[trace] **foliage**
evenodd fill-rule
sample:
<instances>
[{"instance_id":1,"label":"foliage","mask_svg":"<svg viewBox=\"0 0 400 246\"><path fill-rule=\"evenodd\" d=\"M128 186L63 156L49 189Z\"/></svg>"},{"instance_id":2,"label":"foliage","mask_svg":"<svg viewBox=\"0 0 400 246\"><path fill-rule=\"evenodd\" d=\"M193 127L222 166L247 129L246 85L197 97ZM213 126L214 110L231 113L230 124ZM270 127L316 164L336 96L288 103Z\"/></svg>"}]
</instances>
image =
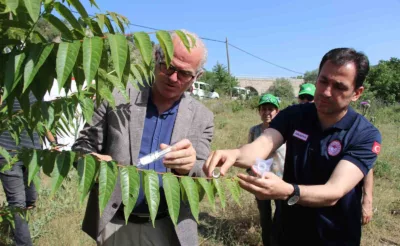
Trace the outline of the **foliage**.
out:
<instances>
[{"instance_id":1,"label":"foliage","mask_svg":"<svg viewBox=\"0 0 400 246\"><path fill-rule=\"evenodd\" d=\"M106 101L112 106L116 106L112 93L116 89L129 100L126 90L127 82L138 88L144 82L150 84L153 79L153 45L148 34L144 32L136 32L128 37L137 49L136 57L131 57L131 47L124 33L125 27L129 22L124 16L111 12L90 16L79 0L67 0L68 7L61 1L43 1L38 0L12 1L0 0L0 31L1 35L0 84L2 91L1 99L4 103L0 109L0 132L9 131L17 144L24 129L32 138L34 132L43 137L48 132L58 135L66 134L74 119L74 115L78 106L82 107L84 119L90 123L94 110L94 96L98 105L102 101ZM126 220L134 206L138 195L139 176L137 168L122 166L115 162L98 162L93 156L67 151L63 151L23 149L12 155L13 150L0 149L0 153L8 163L0 167L1 171L9 170L17 160L23 162L29 173L29 183L33 181L38 185L40 181L36 177L41 168L47 176L52 178L50 196L54 196L72 169L74 162L78 162L79 189L82 194L80 200L84 201L92 187L97 183L99 188L99 209L102 213L111 196L117 182L117 177L121 176L121 187ZM178 190L184 190L194 216L198 218L199 195L198 184L190 177L180 177L181 182L176 182L174 177L166 176L166 191L171 218L176 224L179 212L176 200ZM153 224L158 210L159 199L158 175L153 171L143 171L144 188ZM43 101L44 94L51 89L53 82L57 81L60 90L70 91L71 77L75 77L78 89L77 93L48 102ZM174 51L170 33L166 31L157 31L156 36L164 52L167 66L171 63ZM191 47L189 40L194 38L179 31L175 31L189 51ZM21 110L13 111L14 100L19 100ZM38 101L32 104L28 97L32 93ZM70 7L75 9L78 14L73 14ZM5 210L0 208L0 214L6 214ZM231 189L235 197L238 191ZM97 6L94 0L90 0L91 4Z\"/></svg>"},{"instance_id":2,"label":"foliage","mask_svg":"<svg viewBox=\"0 0 400 246\"><path fill-rule=\"evenodd\" d=\"M318 69L317 69L310 71L306 71L303 78L304 79L304 83L310 83L315 84L317 80L318 76Z\"/></svg>"},{"instance_id":3,"label":"foliage","mask_svg":"<svg viewBox=\"0 0 400 246\"><path fill-rule=\"evenodd\" d=\"M211 73L210 71L206 71L203 75L201 79L206 82L210 84L212 88L214 88L216 91L221 92L226 95L231 95L232 88L236 86L238 86L238 80L233 76L228 73L227 68L226 66L217 62L217 64L213 67Z\"/></svg>"},{"instance_id":4,"label":"foliage","mask_svg":"<svg viewBox=\"0 0 400 246\"><path fill-rule=\"evenodd\" d=\"M270 93L278 97L285 99L292 99L295 97L292 86L290 80L283 78L279 78L275 80L273 86L272 86L268 89L268 93Z\"/></svg>"},{"instance_id":5,"label":"foliage","mask_svg":"<svg viewBox=\"0 0 400 246\"><path fill-rule=\"evenodd\" d=\"M367 78L366 83L369 88L374 94L378 98L388 103L400 102L400 59L396 58L391 58L389 61L381 60L378 65L372 67Z\"/></svg>"}]
</instances>

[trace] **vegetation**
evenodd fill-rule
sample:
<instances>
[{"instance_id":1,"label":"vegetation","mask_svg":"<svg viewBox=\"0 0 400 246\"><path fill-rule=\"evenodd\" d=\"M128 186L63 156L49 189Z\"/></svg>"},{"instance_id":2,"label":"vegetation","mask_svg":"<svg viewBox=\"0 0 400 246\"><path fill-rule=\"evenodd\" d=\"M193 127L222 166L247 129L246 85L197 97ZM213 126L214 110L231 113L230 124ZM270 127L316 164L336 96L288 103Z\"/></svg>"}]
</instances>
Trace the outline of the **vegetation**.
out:
<instances>
[{"instance_id":1,"label":"vegetation","mask_svg":"<svg viewBox=\"0 0 400 246\"><path fill-rule=\"evenodd\" d=\"M310 71L306 71L303 78L305 83L310 83L315 84L317 80L318 74L318 69L317 69Z\"/></svg>"},{"instance_id":2,"label":"vegetation","mask_svg":"<svg viewBox=\"0 0 400 246\"><path fill-rule=\"evenodd\" d=\"M400 121L400 106L385 107L372 101L369 116L376 118L376 124L383 136L382 150L375 167L374 216L370 224L363 226L362 245L382 245L384 240L389 240L395 242L400 242L400 216L391 213L400 209L400 169L397 164L400 157L400 132L397 126ZM49 197L51 190L51 180L46 176L42 174L42 188L39 194L38 207L32 211L30 226L35 245L54 245L54 241L61 245L96 245L80 228L85 208L79 205L80 195L77 191L78 185L76 181L79 177L75 172L71 172L61 188L62 191L55 194L54 198ZM199 204L199 232L201 245L215 246L226 245L261 245L261 241L258 211L253 195L244 191L241 197L241 207L238 206L230 194L226 195L226 206L223 210L221 205L216 206L214 211L212 206L206 198ZM230 100L209 100L204 103L215 113L215 135L212 145L212 150L239 147L247 142L248 128L260 122L258 114L251 101L241 102L242 107L239 111L233 108L234 102ZM232 169L231 175L244 170ZM289 105L290 101L282 101L280 105ZM215 197L216 201L220 205L219 197ZM0 195L0 202L6 198Z\"/></svg>"},{"instance_id":3,"label":"vegetation","mask_svg":"<svg viewBox=\"0 0 400 246\"><path fill-rule=\"evenodd\" d=\"M279 78L275 80L273 86L272 86L268 89L267 93L270 93L280 98L284 99L291 100L296 97L293 91L293 87L290 81L290 80L283 78Z\"/></svg>"},{"instance_id":4,"label":"vegetation","mask_svg":"<svg viewBox=\"0 0 400 246\"><path fill-rule=\"evenodd\" d=\"M371 92L369 100L374 97L378 99L387 103L391 104L396 102L400 102L400 59L396 58L392 58L386 61L382 59L377 65L372 67L370 71L366 82L369 90Z\"/></svg>"},{"instance_id":5,"label":"vegetation","mask_svg":"<svg viewBox=\"0 0 400 246\"><path fill-rule=\"evenodd\" d=\"M133 33L128 39L133 41L142 58L131 57L130 46L124 33L125 27L129 22L124 16L111 12L90 17L79 0L67 0L68 5L74 8L78 15L74 15L63 1L48 0L43 2L39 0L0 0L0 24L1 42L0 77L1 99L4 103L0 109L0 132L9 131L18 146L22 131L27 131L33 140L33 132L44 137L49 131L54 135L66 134L70 131L69 126L73 123L76 109L80 105L85 120L90 123L94 112L94 96L98 105L105 100L112 108L116 107L112 93L115 88L129 101L126 83L131 83L137 88L145 82L150 84L154 76L153 45L148 34L143 32ZM135 205L139 190L139 172L143 172L143 185L153 224L157 213L159 202L158 174L153 171L140 170L133 166L126 166L122 163L99 161L91 155L81 155L72 151L40 150L31 149L9 150L0 147L0 154L8 162L0 167L0 171L9 170L15 162L22 161L28 170L28 185L33 181L38 188L41 182L37 174L42 170L45 175L51 177L51 188L50 197L54 197L76 162L79 179L80 202L83 202L95 183L99 183L99 209L101 214L108 202L114 189L118 175L121 179L122 200L126 222ZM220 198L224 199L223 186L227 186L233 196L239 201L240 190L236 179L225 179L208 182L203 178L179 177L167 172L163 177L166 198L172 221L176 225L179 214L181 197L188 201L193 215L198 221L199 192L206 192L209 202L214 203L214 189ZM57 81L59 90L70 91L72 76L76 81L78 93L48 102L43 101L44 95L53 87L53 81ZM166 31L157 31L156 36L165 55L165 61L168 67L174 54L170 33ZM177 29L175 32L189 51L195 44L195 38ZM2 222L11 222L7 208L3 206L0 210L0 214ZM215 73L218 82L225 78L224 69L217 68ZM22 110L13 111L14 100L19 100ZM38 101L32 104L28 97L32 93ZM90 0L91 4L97 7L95 0ZM88 85L84 86L85 80Z\"/></svg>"},{"instance_id":6,"label":"vegetation","mask_svg":"<svg viewBox=\"0 0 400 246\"><path fill-rule=\"evenodd\" d=\"M227 69L224 65L217 62L217 63L212 69L212 71L206 71L204 75L201 78L201 80L206 82L211 85L211 87L219 93L223 94L224 95L231 95L233 87L238 86L238 80L233 76L229 74Z\"/></svg>"}]
</instances>

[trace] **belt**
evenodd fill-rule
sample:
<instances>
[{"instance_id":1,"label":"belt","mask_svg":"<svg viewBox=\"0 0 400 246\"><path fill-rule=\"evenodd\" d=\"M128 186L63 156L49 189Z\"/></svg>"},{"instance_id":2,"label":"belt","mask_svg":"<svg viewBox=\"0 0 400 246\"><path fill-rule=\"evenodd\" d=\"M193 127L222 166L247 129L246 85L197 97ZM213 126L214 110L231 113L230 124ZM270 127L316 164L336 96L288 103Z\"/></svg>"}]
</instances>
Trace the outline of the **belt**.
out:
<instances>
[{"instance_id":1,"label":"belt","mask_svg":"<svg viewBox=\"0 0 400 246\"><path fill-rule=\"evenodd\" d=\"M129 222L137 224L142 224L151 222L151 218L150 214L131 214L128 219ZM169 217L169 215L168 211L164 211L166 212L159 212L156 217L155 219L157 220ZM120 213L120 216L124 217L123 213Z\"/></svg>"}]
</instances>

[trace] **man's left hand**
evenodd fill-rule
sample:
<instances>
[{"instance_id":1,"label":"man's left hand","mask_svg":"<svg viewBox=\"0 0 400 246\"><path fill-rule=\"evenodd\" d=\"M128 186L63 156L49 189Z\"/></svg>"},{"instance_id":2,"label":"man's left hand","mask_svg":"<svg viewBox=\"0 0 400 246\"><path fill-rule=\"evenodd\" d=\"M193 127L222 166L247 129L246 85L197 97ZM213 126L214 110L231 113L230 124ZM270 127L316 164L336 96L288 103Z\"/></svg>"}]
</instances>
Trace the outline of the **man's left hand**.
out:
<instances>
[{"instance_id":1,"label":"man's left hand","mask_svg":"<svg viewBox=\"0 0 400 246\"><path fill-rule=\"evenodd\" d=\"M285 200L292 194L294 189L291 184L287 183L277 176L271 172L267 172L263 177L259 178L243 174L238 174L239 179L239 185L244 189L252 193L260 200L267 200L276 199Z\"/></svg>"},{"instance_id":2,"label":"man's left hand","mask_svg":"<svg viewBox=\"0 0 400 246\"><path fill-rule=\"evenodd\" d=\"M372 200L366 197L363 197L362 206L362 224L365 225L369 223L371 221L373 214Z\"/></svg>"},{"instance_id":3,"label":"man's left hand","mask_svg":"<svg viewBox=\"0 0 400 246\"><path fill-rule=\"evenodd\" d=\"M174 169L178 174L184 175L188 174L193 167L196 161L196 152L192 145L191 141L184 139L173 145L171 153L166 154L163 161L164 165L168 168ZM165 144L161 144L160 147L162 150L170 146Z\"/></svg>"}]
</instances>

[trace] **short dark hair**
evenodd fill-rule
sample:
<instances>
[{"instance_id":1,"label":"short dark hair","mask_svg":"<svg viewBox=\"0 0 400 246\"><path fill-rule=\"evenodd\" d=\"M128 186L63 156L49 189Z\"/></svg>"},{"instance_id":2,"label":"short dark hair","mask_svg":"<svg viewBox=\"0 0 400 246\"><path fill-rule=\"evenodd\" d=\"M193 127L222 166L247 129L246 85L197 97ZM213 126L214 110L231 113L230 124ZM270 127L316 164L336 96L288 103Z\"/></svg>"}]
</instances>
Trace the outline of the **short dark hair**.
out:
<instances>
[{"instance_id":1,"label":"short dark hair","mask_svg":"<svg viewBox=\"0 0 400 246\"><path fill-rule=\"evenodd\" d=\"M350 62L354 63L356 67L355 86L356 89L362 86L365 79L369 71L369 62L368 58L365 54L361 52L357 52L357 51L351 48L335 48L326 53L322 59L319 68L319 73L323 66L329 59L333 64L341 66L346 64Z\"/></svg>"}]
</instances>

